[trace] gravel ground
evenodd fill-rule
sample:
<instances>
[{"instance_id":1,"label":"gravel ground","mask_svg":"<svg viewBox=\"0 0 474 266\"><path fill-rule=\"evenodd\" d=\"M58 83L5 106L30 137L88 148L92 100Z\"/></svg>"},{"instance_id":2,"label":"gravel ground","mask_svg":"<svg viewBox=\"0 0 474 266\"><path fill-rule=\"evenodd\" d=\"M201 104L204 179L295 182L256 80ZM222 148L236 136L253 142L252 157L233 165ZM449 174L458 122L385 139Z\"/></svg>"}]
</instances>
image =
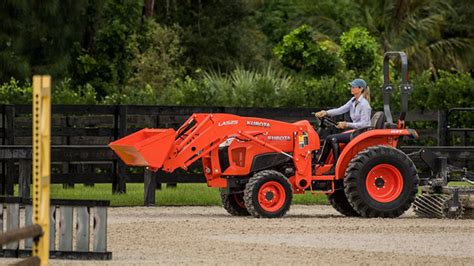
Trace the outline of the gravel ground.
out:
<instances>
[{"instance_id":1,"label":"gravel ground","mask_svg":"<svg viewBox=\"0 0 474 266\"><path fill-rule=\"evenodd\" d=\"M284 218L276 219L263 219L232 217L221 207L153 207L109 208L108 249L113 252L113 260L104 262L96 261L65 261L51 260L52 265L79 264L141 265L146 264L321 264L419 264L461 264L474 265L474 220L464 220L418 219L411 210L398 219L372 219L348 218L340 215L329 206L310 206L294 205ZM0 264L16 260L0 260Z\"/></svg>"}]
</instances>

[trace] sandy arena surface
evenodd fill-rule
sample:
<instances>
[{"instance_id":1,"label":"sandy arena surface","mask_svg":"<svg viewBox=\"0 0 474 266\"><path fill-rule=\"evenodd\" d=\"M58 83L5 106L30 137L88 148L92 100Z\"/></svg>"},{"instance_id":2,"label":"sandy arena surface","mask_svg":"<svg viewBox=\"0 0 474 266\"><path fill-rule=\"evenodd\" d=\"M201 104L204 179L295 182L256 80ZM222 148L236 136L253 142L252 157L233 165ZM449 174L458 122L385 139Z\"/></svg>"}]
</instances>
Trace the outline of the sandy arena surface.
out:
<instances>
[{"instance_id":1,"label":"sandy arena surface","mask_svg":"<svg viewBox=\"0 0 474 266\"><path fill-rule=\"evenodd\" d=\"M419 219L410 211L396 219L372 219L348 218L340 215L329 206L308 206L294 205L283 219L263 219L232 217L222 207L153 207L109 208L108 250L113 252L113 261L67 261L51 260L51 265L104 264L115 265L172 264L339 264L419 264L457 264L474 265L474 220L453 220ZM0 264L17 261L0 259Z\"/></svg>"}]
</instances>

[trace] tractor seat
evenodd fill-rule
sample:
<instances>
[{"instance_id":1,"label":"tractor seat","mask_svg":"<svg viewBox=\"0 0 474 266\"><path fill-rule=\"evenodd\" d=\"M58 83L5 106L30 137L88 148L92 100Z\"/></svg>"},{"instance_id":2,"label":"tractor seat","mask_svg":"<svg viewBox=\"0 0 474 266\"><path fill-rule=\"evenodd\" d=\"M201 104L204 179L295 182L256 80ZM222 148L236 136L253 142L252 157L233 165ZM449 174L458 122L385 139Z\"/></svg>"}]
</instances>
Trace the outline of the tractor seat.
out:
<instances>
[{"instance_id":1,"label":"tractor seat","mask_svg":"<svg viewBox=\"0 0 474 266\"><path fill-rule=\"evenodd\" d=\"M383 111L378 111L376 112L375 112L371 119L371 126L358 129L354 130L351 134L351 140L362 133L363 133L369 130L376 129L381 129L386 128L386 120L385 115Z\"/></svg>"}]
</instances>

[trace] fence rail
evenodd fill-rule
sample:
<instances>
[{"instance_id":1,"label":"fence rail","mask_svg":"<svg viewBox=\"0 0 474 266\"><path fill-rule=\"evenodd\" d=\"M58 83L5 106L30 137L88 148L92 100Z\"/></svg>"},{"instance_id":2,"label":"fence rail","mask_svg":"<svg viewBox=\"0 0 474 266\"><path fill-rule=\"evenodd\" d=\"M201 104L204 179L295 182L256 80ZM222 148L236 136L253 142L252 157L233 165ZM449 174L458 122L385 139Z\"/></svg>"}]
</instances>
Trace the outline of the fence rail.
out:
<instances>
[{"instance_id":1,"label":"fence rail","mask_svg":"<svg viewBox=\"0 0 474 266\"><path fill-rule=\"evenodd\" d=\"M230 113L244 116L261 117L291 122L305 119L316 125L316 119L310 114L319 108L249 108L227 107L193 107L159 106L91 105L53 105L52 110L52 135L51 139L52 183L112 183L113 193L125 193L127 183L144 183L144 170L126 167L106 145L112 141L145 127L162 128L178 128L192 113ZM0 194L13 195L13 184L20 184L21 195L29 195L28 189L31 161L31 105L0 105ZM407 113L407 119L410 127L416 128L418 122L425 122L432 127L418 129L422 141L418 143L403 143L409 145L428 143L439 146L448 146L454 136L460 138L464 146L472 147L472 129L449 127L453 122L453 113L464 111L472 112L472 108L422 112L414 111ZM178 172L171 174L158 173L156 180L160 183L203 182L204 178L196 169L190 173ZM467 150L457 148L457 152L447 151L455 158L458 151ZM471 158L455 159L465 164ZM195 168L199 169L200 165L196 163Z\"/></svg>"},{"instance_id":2,"label":"fence rail","mask_svg":"<svg viewBox=\"0 0 474 266\"><path fill-rule=\"evenodd\" d=\"M51 205L49 219L49 227L50 235L49 240L50 258L96 260L110 260L113 254L107 250L107 209L110 204L110 201L78 200L51 199ZM32 224L32 201L30 198L14 197L0 197L0 224L6 223L7 233L1 234L3 230L0 230L0 257L23 257L30 256L33 248L33 238L42 233L41 226ZM18 229L20 225L20 211L22 206L24 210L24 221L21 222L25 227ZM2 212L5 206L7 213L5 220ZM2 244L6 244L2 250Z\"/></svg>"}]
</instances>

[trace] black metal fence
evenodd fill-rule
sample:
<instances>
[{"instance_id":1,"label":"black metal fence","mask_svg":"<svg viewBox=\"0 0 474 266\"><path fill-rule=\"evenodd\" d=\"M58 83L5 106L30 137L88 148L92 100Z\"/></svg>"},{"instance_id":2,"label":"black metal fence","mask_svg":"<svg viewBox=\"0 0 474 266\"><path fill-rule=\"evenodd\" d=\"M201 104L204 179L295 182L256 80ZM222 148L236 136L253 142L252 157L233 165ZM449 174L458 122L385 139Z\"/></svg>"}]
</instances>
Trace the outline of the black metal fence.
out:
<instances>
[{"instance_id":1,"label":"black metal fence","mask_svg":"<svg viewBox=\"0 0 474 266\"><path fill-rule=\"evenodd\" d=\"M268 118L290 122L306 119L316 126L316 119L310 114L319 109L299 108L248 108L202 107L152 106L96 105L53 105L52 110L52 159L52 183L66 184L113 183L113 193L125 193L127 183L144 183L143 169L126 167L106 145L112 141L146 127L153 128L178 128L192 113L230 113L244 116ZM28 191L31 173L31 105L0 105L0 193L6 195L12 195L14 184L20 184L20 194L29 195ZM413 146L427 143L439 146L448 146L453 138L460 139L466 150L472 150L472 128L454 128L449 126L452 113L459 110L442 110L425 112L415 111L408 113L407 118L409 127L416 128L422 121L422 128L417 129L422 140L418 143L403 143L409 151L418 148ZM194 169L186 173L179 171L172 174L158 173L157 183L195 183L204 182L203 175L198 173L200 165L196 164ZM465 164L470 158L470 154L458 156L459 149L439 149L440 152L448 153L452 158L456 158Z\"/></svg>"}]
</instances>

